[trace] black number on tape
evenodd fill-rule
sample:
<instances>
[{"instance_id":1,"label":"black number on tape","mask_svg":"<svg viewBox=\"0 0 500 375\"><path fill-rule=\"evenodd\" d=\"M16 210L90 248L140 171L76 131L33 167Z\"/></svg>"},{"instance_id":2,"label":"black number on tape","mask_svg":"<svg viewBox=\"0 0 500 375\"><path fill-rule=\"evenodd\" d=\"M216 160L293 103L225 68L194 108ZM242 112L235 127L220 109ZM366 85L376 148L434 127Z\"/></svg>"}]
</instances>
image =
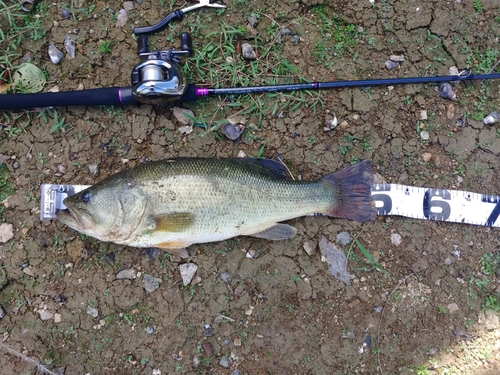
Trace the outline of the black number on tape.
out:
<instances>
[{"instance_id":1,"label":"black number on tape","mask_svg":"<svg viewBox=\"0 0 500 375\"><path fill-rule=\"evenodd\" d=\"M486 195L482 195L482 202L491 203L496 203L496 204L488 218L485 225L489 226L493 226L497 219L499 218L500 214L500 197L494 197Z\"/></svg>"},{"instance_id":2,"label":"black number on tape","mask_svg":"<svg viewBox=\"0 0 500 375\"><path fill-rule=\"evenodd\" d=\"M451 211L451 207L445 200L451 200L451 195L449 191L441 189L429 189L424 193L423 206L423 213L426 218L430 220L439 220L443 221L448 219L450 215ZM442 212L431 212L437 208Z\"/></svg>"},{"instance_id":3,"label":"black number on tape","mask_svg":"<svg viewBox=\"0 0 500 375\"><path fill-rule=\"evenodd\" d=\"M377 215L389 215L392 209L392 200L390 196L386 194L374 194L373 196L372 194L372 199L376 202L382 202L383 205L381 207L377 207Z\"/></svg>"}]
</instances>

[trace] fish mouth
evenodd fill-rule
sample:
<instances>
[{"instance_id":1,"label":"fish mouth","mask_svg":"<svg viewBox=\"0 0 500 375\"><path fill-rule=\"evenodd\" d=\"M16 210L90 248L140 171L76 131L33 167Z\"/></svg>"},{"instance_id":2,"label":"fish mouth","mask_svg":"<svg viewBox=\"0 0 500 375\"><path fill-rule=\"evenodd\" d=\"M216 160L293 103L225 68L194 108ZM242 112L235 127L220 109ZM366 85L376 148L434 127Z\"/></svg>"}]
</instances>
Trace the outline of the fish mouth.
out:
<instances>
[{"instance_id":1,"label":"fish mouth","mask_svg":"<svg viewBox=\"0 0 500 375\"><path fill-rule=\"evenodd\" d=\"M67 209L60 209L56 211L56 215L58 220L59 220L70 227L74 229L79 230L83 229L83 228L82 224L78 218L78 217L73 211L66 208Z\"/></svg>"}]
</instances>

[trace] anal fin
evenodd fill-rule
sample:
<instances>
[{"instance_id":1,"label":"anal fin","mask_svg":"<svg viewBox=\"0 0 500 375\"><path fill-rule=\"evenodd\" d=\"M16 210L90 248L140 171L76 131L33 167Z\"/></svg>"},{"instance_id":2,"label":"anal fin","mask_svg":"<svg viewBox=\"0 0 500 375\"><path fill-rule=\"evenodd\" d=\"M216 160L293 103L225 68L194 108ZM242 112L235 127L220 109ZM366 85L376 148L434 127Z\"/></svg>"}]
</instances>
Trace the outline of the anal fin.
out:
<instances>
[{"instance_id":1,"label":"anal fin","mask_svg":"<svg viewBox=\"0 0 500 375\"><path fill-rule=\"evenodd\" d=\"M297 229L291 225L278 223L267 229L263 231L250 235L252 237L261 238L269 240L281 240L293 238L297 234Z\"/></svg>"},{"instance_id":2,"label":"anal fin","mask_svg":"<svg viewBox=\"0 0 500 375\"><path fill-rule=\"evenodd\" d=\"M180 242L164 242L162 243L156 244L155 247L162 249L175 256L179 256L181 258L187 258L189 257L189 253L187 252L186 247L190 245L190 243Z\"/></svg>"}]
</instances>

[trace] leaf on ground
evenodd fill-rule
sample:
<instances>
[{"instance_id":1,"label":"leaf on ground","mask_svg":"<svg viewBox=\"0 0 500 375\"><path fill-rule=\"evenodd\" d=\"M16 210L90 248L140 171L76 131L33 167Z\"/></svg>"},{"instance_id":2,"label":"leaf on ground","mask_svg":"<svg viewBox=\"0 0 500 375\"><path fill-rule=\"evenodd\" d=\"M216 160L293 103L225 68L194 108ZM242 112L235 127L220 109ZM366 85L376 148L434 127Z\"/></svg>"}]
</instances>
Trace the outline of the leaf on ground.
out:
<instances>
[{"instance_id":1,"label":"leaf on ground","mask_svg":"<svg viewBox=\"0 0 500 375\"><path fill-rule=\"evenodd\" d=\"M329 266L329 270L334 277L342 281L347 285L350 285L350 276L351 276L347 270L347 258L344 252L340 249L334 244L328 241L323 235L319 243L319 247L322 255L326 260Z\"/></svg>"},{"instance_id":2,"label":"leaf on ground","mask_svg":"<svg viewBox=\"0 0 500 375\"><path fill-rule=\"evenodd\" d=\"M38 67L33 64L29 63L25 63L20 65L13 75L13 84L19 89L23 92L28 93L35 93L41 91L46 82L46 79L44 73Z\"/></svg>"}]
</instances>

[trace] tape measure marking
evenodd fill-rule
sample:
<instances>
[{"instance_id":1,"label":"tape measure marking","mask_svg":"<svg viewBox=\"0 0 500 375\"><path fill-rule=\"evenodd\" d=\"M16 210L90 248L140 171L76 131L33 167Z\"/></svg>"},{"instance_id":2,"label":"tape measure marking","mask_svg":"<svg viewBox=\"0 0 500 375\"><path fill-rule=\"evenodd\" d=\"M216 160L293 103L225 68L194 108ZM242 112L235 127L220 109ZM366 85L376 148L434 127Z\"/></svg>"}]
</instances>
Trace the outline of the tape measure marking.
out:
<instances>
[{"instance_id":1,"label":"tape measure marking","mask_svg":"<svg viewBox=\"0 0 500 375\"><path fill-rule=\"evenodd\" d=\"M396 215L421 219L462 223L494 227L500 227L500 196L488 195L456 190L417 187L395 184L373 184L372 189L372 195L379 215Z\"/></svg>"}]
</instances>

